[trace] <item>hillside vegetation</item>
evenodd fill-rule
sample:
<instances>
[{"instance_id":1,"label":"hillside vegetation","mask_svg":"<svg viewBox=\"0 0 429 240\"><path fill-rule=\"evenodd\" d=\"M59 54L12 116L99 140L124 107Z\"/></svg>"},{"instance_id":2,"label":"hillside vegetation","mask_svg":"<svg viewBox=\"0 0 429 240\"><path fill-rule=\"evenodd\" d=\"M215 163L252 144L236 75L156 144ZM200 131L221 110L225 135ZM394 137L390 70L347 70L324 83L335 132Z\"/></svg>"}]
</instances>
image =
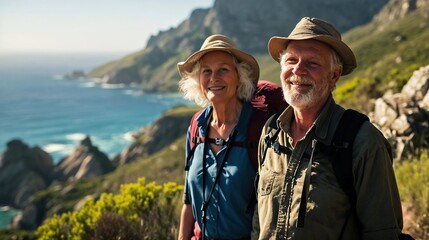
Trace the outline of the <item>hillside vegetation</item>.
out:
<instances>
[{"instance_id":1,"label":"hillside vegetation","mask_svg":"<svg viewBox=\"0 0 429 240\"><path fill-rule=\"evenodd\" d=\"M353 108L366 112L372 110L371 100L382 95L386 91L397 92L411 76L412 72L422 66L429 65L429 16L427 8L422 8L410 13L404 17L387 21L388 17L384 17L388 23L383 24L378 20L344 33L343 38L351 47L355 53L358 61L358 68L351 74L340 79L337 88L334 93L337 101L346 107ZM179 137L163 148L155 153L119 167L113 172L106 175L89 180L79 181L53 186L48 189L33 196L32 202L39 206L39 211L46 212L46 218L54 217L38 232L58 228L52 223L64 224L78 213L73 213L76 206L84 206L83 201L88 200L97 206L97 200L106 201L105 194L120 195L125 193L120 191L123 184L133 184L138 182L141 177L145 177L147 183L154 182L161 184L172 182L182 184L184 180L185 132ZM410 204L413 215L412 220L407 222L406 230L411 232L420 239L429 239L429 192L427 186L429 186L429 157L427 151L417 154L411 159L395 166L401 197L405 204ZM107 74L113 68L121 66L126 76L131 77L125 70L138 74L149 69L135 66L144 66L145 62L138 62L140 56L157 49L149 49L127 56L123 59L111 63L94 70L99 75ZM187 54L183 53L163 63L161 68L157 69L155 73L150 73L155 77L168 76L170 81L164 84L160 89L167 90L177 89L178 76L176 67L176 63L185 58ZM267 54L257 54L256 57L261 67L261 79L267 79L279 84L279 65ZM191 115L197 109L181 107L169 110L166 114L186 114ZM166 227L161 231L174 231L177 227L177 221L172 221L173 226ZM105 215L109 218L126 222L123 218L116 215ZM174 199L175 207L180 206L180 200ZM138 141L144 141L146 136L142 136ZM171 218L178 219L178 215L172 215ZM146 84L153 84L157 81L152 81ZM105 213L99 210L98 215ZM140 187L146 186L141 183Z\"/></svg>"},{"instance_id":2,"label":"hillside vegetation","mask_svg":"<svg viewBox=\"0 0 429 240\"><path fill-rule=\"evenodd\" d=\"M412 75L412 72L421 67L429 64L429 20L427 11L422 9L421 11L416 11L401 20L394 21L387 25L380 27L375 21L365 26L354 29L344 35L344 41L348 42L355 53L358 63L358 68L351 74L343 78L340 82L335 94L337 100L348 106L367 111L370 109L361 106L367 106L366 101L379 97L387 91L398 92Z\"/></svg>"},{"instance_id":3,"label":"hillside vegetation","mask_svg":"<svg viewBox=\"0 0 429 240\"><path fill-rule=\"evenodd\" d=\"M37 229L36 234L39 240L66 239L175 239L178 233L178 200L184 187L172 182L166 183L161 186L156 184L155 182L147 183L144 178L140 178L136 183L130 183L122 185L119 194L113 194L103 193L97 201L90 200L85 203L82 208L76 211L53 216L44 224Z\"/></svg>"}]
</instances>

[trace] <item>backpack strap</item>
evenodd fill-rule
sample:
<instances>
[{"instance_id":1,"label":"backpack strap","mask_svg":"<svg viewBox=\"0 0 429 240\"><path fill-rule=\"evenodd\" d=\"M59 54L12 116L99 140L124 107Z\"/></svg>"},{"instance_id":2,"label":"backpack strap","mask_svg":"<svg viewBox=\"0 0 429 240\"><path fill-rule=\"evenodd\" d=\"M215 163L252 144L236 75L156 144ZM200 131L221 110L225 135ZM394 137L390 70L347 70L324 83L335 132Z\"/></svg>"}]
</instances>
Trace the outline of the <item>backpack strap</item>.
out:
<instances>
[{"instance_id":1,"label":"backpack strap","mask_svg":"<svg viewBox=\"0 0 429 240\"><path fill-rule=\"evenodd\" d=\"M334 134L331 144L331 146L321 146L319 142L319 148L323 148L325 152L329 149L328 153L333 166L334 171L338 181L344 192L346 192L349 197L356 198L356 193L354 193L352 170L352 149L355 137L361 126L365 121L369 121L369 118L363 114L351 109L347 109L342 116ZM291 150L285 146L280 145L277 138L280 131L276 121L281 113L280 112L270 117L268 130L264 140L267 147L264 152L264 156L261 160L261 166L266 156L267 149L271 147L276 153L289 155L291 154Z\"/></svg>"},{"instance_id":2,"label":"backpack strap","mask_svg":"<svg viewBox=\"0 0 429 240\"><path fill-rule=\"evenodd\" d=\"M353 176L352 171L352 158L353 146L354 140L359 130L364 122L369 121L369 118L365 115L356 111L351 109L347 109L342 116L340 121L337 127L332 140L331 145L333 152L330 156L333 167L333 169L339 184L342 189L349 197L352 203L355 204L356 200L356 194L354 186Z\"/></svg>"},{"instance_id":3,"label":"backpack strap","mask_svg":"<svg viewBox=\"0 0 429 240\"><path fill-rule=\"evenodd\" d=\"M322 150L324 150L331 162L335 175L340 186L347 195L354 207L356 204L356 194L354 186L352 167L352 157L354 140L359 130L364 122L369 121L369 118L363 114L351 109L347 109L343 114L335 130L330 146L321 146ZM306 211L307 199L310 181L313 156L314 151L316 147L317 140L313 140L312 148L312 152L306 172L299 211L298 220L298 227L304 227L304 222ZM342 229L342 233L344 234L345 224Z\"/></svg>"},{"instance_id":4,"label":"backpack strap","mask_svg":"<svg viewBox=\"0 0 429 240\"><path fill-rule=\"evenodd\" d=\"M248 148L249 158L256 171L258 168L258 147L260 138L260 134L265 123L274 113L281 113L288 105L284 99L282 89L276 84L266 80L259 80L256 86L255 92L251 102L253 109L247 131L246 141L232 143L232 146L241 147ZM194 154L195 146L200 143L204 143L206 141L210 141L216 143L216 140L206 139L198 136L198 128L196 120L199 115L204 111L204 109L199 111L192 117L190 125L190 151L187 157L185 170L189 169L188 163L190 159Z\"/></svg>"},{"instance_id":5,"label":"backpack strap","mask_svg":"<svg viewBox=\"0 0 429 240\"><path fill-rule=\"evenodd\" d=\"M334 171L338 182L342 189L348 196L355 208L357 197L354 186L352 167L352 157L354 140L359 130L365 121L369 121L369 118L363 114L351 109L347 109L344 113L336 130L333 138L332 145L334 149L331 159ZM402 232L399 236L399 240L412 240L416 239L410 235ZM343 233L345 227L343 225Z\"/></svg>"},{"instance_id":6,"label":"backpack strap","mask_svg":"<svg viewBox=\"0 0 429 240\"><path fill-rule=\"evenodd\" d=\"M189 135L190 143L190 150L188 154L187 155L185 166L185 171L188 171L190 167L189 162L189 161L194 154L197 144L204 141L204 138L198 137L198 125L196 119L203 113L204 109L201 109L192 116L190 123L189 131L190 137Z\"/></svg>"},{"instance_id":7,"label":"backpack strap","mask_svg":"<svg viewBox=\"0 0 429 240\"><path fill-rule=\"evenodd\" d=\"M254 169L257 169L258 165L258 152L257 154L259 139L260 141L260 134L265 123L270 116L270 113L267 111L263 111L257 108L253 108L253 111L249 120L247 132L246 141L235 141L231 142L231 146L236 147L243 147L248 149L249 158ZM191 149L187 156L185 168L186 171L189 170L189 161L193 155L196 147L198 144L207 142L208 143L213 143L219 145L226 145L228 142L221 140L223 139L206 138L198 136L198 128L196 119L200 116L203 110L201 110L192 116L190 127L190 145Z\"/></svg>"}]
</instances>

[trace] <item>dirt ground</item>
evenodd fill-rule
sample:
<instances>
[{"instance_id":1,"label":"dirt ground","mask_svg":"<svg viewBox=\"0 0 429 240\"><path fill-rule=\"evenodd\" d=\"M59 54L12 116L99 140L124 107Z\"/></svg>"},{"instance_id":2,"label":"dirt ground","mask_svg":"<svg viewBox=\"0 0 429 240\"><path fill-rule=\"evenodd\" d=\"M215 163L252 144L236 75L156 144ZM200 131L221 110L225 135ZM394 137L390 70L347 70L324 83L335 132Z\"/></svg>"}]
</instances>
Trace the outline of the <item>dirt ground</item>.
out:
<instances>
[{"instance_id":1,"label":"dirt ground","mask_svg":"<svg viewBox=\"0 0 429 240\"><path fill-rule=\"evenodd\" d=\"M429 240L429 234L428 229L423 229L420 225L416 220L417 219L416 214L413 207L413 204L405 202L402 203L403 221L404 221L403 232L406 233L410 234L412 236L417 240Z\"/></svg>"}]
</instances>

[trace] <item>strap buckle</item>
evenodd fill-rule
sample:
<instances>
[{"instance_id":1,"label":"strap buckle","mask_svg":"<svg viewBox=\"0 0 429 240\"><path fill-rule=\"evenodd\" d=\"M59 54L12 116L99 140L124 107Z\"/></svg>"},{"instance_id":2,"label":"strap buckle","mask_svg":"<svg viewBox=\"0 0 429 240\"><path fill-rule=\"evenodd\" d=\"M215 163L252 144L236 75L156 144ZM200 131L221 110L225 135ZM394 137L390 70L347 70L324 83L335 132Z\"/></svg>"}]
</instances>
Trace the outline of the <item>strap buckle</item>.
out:
<instances>
[{"instance_id":1,"label":"strap buckle","mask_svg":"<svg viewBox=\"0 0 429 240\"><path fill-rule=\"evenodd\" d=\"M226 141L220 138L215 138L215 145L221 145L219 146L224 145L225 142Z\"/></svg>"},{"instance_id":2,"label":"strap buckle","mask_svg":"<svg viewBox=\"0 0 429 240\"><path fill-rule=\"evenodd\" d=\"M278 141L275 141L272 145L272 147L274 151L276 154L280 154L280 145Z\"/></svg>"}]
</instances>

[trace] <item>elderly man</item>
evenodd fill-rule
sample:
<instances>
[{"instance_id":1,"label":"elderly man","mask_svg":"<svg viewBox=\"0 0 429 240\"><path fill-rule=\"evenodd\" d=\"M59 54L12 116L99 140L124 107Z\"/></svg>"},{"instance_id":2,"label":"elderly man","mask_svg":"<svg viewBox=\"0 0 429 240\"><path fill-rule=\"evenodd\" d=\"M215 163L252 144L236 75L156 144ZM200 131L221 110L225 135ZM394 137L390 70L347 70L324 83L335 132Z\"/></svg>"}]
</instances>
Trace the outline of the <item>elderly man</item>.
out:
<instances>
[{"instance_id":1,"label":"elderly man","mask_svg":"<svg viewBox=\"0 0 429 240\"><path fill-rule=\"evenodd\" d=\"M355 193L353 199L344 191L334 169L330 152L326 150L330 145L345 109L335 103L331 93L340 77L352 72L357 65L353 52L341 39L340 33L330 24L319 19L304 17L296 26L288 37L271 37L268 46L270 55L280 64L281 71L280 75L285 99L290 106L273 120L267 123L262 132L259 151L258 213L260 227L254 230L260 239L321 239L334 240L343 239L347 240L360 239L398 239L401 234L402 224L402 214L400 200L392 164L390 146L384 137L369 121L365 121L358 130L352 146L352 159L338 159L351 162L350 173L352 180L351 191ZM274 135L271 126L273 121L277 131ZM345 127L344 133L350 129Z\"/></svg>"}]
</instances>

